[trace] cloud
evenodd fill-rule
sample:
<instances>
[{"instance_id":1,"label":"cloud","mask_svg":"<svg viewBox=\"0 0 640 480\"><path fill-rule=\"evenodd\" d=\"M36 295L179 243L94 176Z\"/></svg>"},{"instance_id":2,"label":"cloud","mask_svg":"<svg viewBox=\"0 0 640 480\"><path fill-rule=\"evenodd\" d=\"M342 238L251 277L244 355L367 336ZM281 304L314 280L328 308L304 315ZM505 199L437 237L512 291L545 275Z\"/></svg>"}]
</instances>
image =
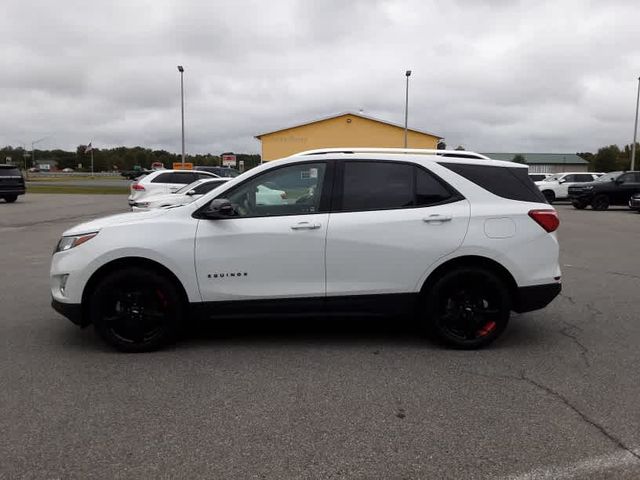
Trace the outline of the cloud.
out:
<instances>
[{"instance_id":1,"label":"cloud","mask_svg":"<svg viewBox=\"0 0 640 480\"><path fill-rule=\"evenodd\" d=\"M14 145L49 135L42 147L72 148L91 139L96 146L137 145L180 151L180 108L178 63L185 66L185 115L187 152L258 152L259 146L254 134L347 110L357 110L395 122L403 122L405 69L414 71L410 81L410 125L444 136L449 145L461 144L479 151L588 151L608 143L628 144L632 136L635 95L640 65L636 4L631 0L594 4L578 1L507 2L392 0L366 1L203 1L191 0L59 2L7 0L0 9L4 20L0 58L5 67L0 78L0 143Z\"/></svg>"}]
</instances>

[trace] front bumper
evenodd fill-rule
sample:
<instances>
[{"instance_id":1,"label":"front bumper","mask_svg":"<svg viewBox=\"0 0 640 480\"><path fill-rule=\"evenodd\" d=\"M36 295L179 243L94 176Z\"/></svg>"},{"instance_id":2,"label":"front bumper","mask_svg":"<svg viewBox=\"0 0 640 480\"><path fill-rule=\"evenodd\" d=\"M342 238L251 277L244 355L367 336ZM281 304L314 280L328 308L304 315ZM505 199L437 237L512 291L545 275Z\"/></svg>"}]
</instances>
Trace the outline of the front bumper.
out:
<instances>
[{"instance_id":1,"label":"front bumper","mask_svg":"<svg viewBox=\"0 0 640 480\"><path fill-rule=\"evenodd\" d=\"M517 291L514 311L521 313L537 310L546 307L554 298L560 294L562 288L560 283L550 283L552 284L547 284L523 287L519 287Z\"/></svg>"},{"instance_id":2,"label":"front bumper","mask_svg":"<svg viewBox=\"0 0 640 480\"><path fill-rule=\"evenodd\" d=\"M629 207L632 209L636 210L640 210L640 198L631 198L629 202Z\"/></svg>"},{"instance_id":3,"label":"front bumper","mask_svg":"<svg viewBox=\"0 0 640 480\"><path fill-rule=\"evenodd\" d=\"M84 317L82 313L82 304L72 304L60 302L53 298L51 304L53 309L68 319L73 323L79 326L83 327L87 326L89 322Z\"/></svg>"}]
</instances>

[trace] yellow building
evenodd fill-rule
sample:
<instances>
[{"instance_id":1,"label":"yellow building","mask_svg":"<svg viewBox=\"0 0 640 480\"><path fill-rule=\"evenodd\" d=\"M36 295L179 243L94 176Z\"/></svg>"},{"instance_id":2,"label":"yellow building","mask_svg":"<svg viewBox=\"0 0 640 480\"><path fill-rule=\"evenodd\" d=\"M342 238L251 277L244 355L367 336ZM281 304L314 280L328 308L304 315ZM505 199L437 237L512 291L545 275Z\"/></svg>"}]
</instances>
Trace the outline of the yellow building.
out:
<instances>
[{"instance_id":1,"label":"yellow building","mask_svg":"<svg viewBox=\"0 0 640 480\"><path fill-rule=\"evenodd\" d=\"M268 161L289 156L302 151L322 148L345 147L371 147L400 148L404 147L404 127L400 125L358 114L347 112L290 127L261 134L254 137L261 141L261 156L263 161ZM441 137L430 133L408 128L407 148L420 148L435 149Z\"/></svg>"}]
</instances>

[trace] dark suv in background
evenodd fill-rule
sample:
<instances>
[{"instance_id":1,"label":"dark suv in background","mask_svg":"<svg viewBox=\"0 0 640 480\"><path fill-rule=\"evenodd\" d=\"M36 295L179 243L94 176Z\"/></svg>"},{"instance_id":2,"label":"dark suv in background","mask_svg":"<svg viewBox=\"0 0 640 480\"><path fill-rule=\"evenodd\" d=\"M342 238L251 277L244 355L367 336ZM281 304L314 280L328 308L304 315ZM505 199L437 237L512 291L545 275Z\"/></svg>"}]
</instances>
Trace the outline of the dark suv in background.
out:
<instances>
[{"instance_id":1,"label":"dark suv in background","mask_svg":"<svg viewBox=\"0 0 640 480\"><path fill-rule=\"evenodd\" d=\"M619 171L608 173L594 181L570 186L568 192L571 203L577 209L583 209L590 205L595 210L606 210L611 205L627 206L632 196L640 192L640 171L629 171L625 172Z\"/></svg>"},{"instance_id":2,"label":"dark suv in background","mask_svg":"<svg viewBox=\"0 0 640 480\"><path fill-rule=\"evenodd\" d=\"M0 198L2 198L8 203L12 203L16 201L18 196L25 194L25 183L24 178L20 170L16 166L0 164Z\"/></svg>"}]
</instances>

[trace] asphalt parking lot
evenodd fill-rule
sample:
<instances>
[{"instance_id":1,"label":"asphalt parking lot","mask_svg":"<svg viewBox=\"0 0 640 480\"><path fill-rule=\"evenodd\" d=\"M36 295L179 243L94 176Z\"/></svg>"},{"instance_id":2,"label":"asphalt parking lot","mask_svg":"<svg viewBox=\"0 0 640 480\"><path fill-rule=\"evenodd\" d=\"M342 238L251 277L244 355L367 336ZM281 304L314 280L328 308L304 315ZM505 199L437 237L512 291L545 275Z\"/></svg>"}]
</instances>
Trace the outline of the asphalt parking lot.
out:
<instances>
[{"instance_id":1,"label":"asphalt parking lot","mask_svg":"<svg viewBox=\"0 0 640 480\"><path fill-rule=\"evenodd\" d=\"M560 236L564 291L546 310L515 316L505 336L489 349L471 352L447 350L421 339L400 322L324 321L305 323L198 327L174 348L153 354L127 355L107 350L90 329L80 330L49 308L48 271L51 252L62 231L81 220L126 210L126 197L117 195L31 195L11 205L0 203L0 478L252 478L463 479L640 478L640 254L640 215L621 209L602 212L572 210L568 205L557 205L561 218Z\"/></svg>"}]
</instances>

